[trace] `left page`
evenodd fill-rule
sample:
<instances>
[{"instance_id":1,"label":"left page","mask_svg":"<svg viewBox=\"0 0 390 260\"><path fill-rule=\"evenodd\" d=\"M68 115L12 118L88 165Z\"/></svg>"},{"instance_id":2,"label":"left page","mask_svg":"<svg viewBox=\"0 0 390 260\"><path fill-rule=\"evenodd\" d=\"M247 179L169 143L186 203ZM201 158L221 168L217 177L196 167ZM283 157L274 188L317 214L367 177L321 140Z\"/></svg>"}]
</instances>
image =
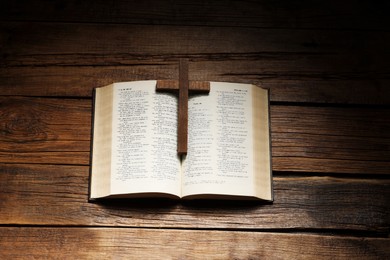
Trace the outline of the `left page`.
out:
<instances>
[{"instance_id":1,"label":"left page","mask_svg":"<svg viewBox=\"0 0 390 260\"><path fill-rule=\"evenodd\" d=\"M181 188L180 160L176 153L177 127L177 99L174 95L166 93L155 93L156 81L137 81L133 82L115 83L113 90L112 123L112 134L111 155L107 154L111 159L110 196L115 197L167 196L180 196Z\"/></svg>"}]
</instances>

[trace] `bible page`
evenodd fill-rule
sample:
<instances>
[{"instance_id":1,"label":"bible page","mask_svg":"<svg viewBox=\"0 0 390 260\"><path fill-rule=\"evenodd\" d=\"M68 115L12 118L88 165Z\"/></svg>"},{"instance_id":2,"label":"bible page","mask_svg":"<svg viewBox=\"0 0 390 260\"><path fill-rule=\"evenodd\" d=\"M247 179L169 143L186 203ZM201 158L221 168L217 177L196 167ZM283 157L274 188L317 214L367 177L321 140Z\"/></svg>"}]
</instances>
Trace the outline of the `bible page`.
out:
<instances>
[{"instance_id":1,"label":"bible page","mask_svg":"<svg viewBox=\"0 0 390 260\"><path fill-rule=\"evenodd\" d=\"M112 140L111 194L117 195L129 193L139 193L143 196L147 193L166 193L180 196L181 186L180 161L176 151L177 145L177 97L167 93L155 93L156 81L138 81L134 82L114 83L114 96Z\"/></svg>"},{"instance_id":2,"label":"bible page","mask_svg":"<svg viewBox=\"0 0 390 260\"><path fill-rule=\"evenodd\" d=\"M94 93L94 116L93 121L94 125L93 130L93 140L92 161L90 185L90 198L94 199L110 195L111 159L112 129L112 121L113 89L113 84L102 88L97 88Z\"/></svg>"},{"instance_id":3,"label":"bible page","mask_svg":"<svg viewBox=\"0 0 390 260\"><path fill-rule=\"evenodd\" d=\"M252 85L231 83L211 82L211 87L209 95L200 95L191 97L189 103L189 132L188 153L183 164L183 196L204 194L217 195L255 196L254 177L252 112Z\"/></svg>"}]
</instances>

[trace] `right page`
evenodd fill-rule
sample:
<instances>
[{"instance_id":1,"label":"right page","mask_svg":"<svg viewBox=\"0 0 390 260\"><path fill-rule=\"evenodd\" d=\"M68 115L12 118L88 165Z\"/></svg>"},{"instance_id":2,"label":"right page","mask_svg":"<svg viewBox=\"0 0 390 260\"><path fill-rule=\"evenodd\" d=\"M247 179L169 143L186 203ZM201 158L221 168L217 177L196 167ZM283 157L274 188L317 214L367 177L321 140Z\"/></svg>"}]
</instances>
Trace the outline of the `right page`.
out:
<instances>
[{"instance_id":1,"label":"right page","mask_svg":"<svg viewBox=\"0 0 390 260\"><path fill-rule=\"evenodd\" d=\"M255 86L246 84L211 82L210 95L200 95L191 97L189 103L189 125L188 152L183 164L182 192L183 196L210 197L227 196L233 196L259 198L272 201L269 135L268 91Z\"/></svg>"}]
</instances>

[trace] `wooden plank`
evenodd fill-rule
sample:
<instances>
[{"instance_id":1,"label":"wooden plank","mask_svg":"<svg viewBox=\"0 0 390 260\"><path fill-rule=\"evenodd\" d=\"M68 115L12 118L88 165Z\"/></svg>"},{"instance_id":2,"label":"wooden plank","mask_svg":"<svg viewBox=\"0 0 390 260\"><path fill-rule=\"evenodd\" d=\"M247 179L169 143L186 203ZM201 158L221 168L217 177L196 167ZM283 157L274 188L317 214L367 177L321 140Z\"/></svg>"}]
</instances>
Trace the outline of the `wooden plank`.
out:
<instances>
[{"instance_id":1,"label":"wooden plank","mask_svg":"<svg viewBox=\"0 0 390 260\"><path fill-rule=\"evenodd\" d=\"M309 169L320 172L362 173L371 172L387 174L390 164L390 109L359 108L353 107L349 108L323 107L279 106L271 106L271 113L272 151L274 170L281 171L310 171Z\"/></svg>"},{"instance_id":2,"label":"wooden plank","mask_svg":"<svg viewBox=\"0 0 390 260\"><path fill-rule=\"evenodd\" d=\"M274 177L274 190L275 200L273 204L267 204L238 201L204 201L192 202L151 199L120 200L92 203L87 202L89 167L84 166L0 164L0 224L37 225L80 225L146 227L244 229L295 229L354 230L378 232L389 232L390 212L388 201L390 194L390 179L361 179L325 177Z\"/></svg>"},{"instance_id":3,"label":"wooden plank","mask_svg":"<svg viewBox=\"0 0 390 260\"><path fill-rule=\"evenodd\" d=\"M389 174L390 162L390 121L388 108L321 107L289 106L271 105L271 112L273 171L288 171L335 173ZM89 165L89 160L91 125L91 100L44 98L0 97L0 162L12 163L70 164Z\"/></svg>"},{"instance_id":4,"label":"wooden plank","mask_svg":"<svg viewBox=\"0 0 390 260\"><path fill-rule=\"evenodd\" d=\"M0 91L1 95L45 96L84 97L91 97L93 88L105 86L115 82L145 80L168 79L178 79L177 67L173 65L151 65L141 66L122 66L114 67L110 66L92 67L64 66L66 67L37 67L15 68L5 68L0 71Z\"/></svg>"},{"instance_id":5,"label":"wooden plank","mask_svg":"<svg viewBox=\"0 0 390 260\"><path fill-rule=\"evenodd\" d=\"M189 25L224 26L234 26L280 28L315 28L324 29L328 28L347 29L360 29L387 30L389 22L389 7L385 2L377 1L339 1L333 0L328 2L300 0L302 1L279 1L275 2L265 1L232 1L220 0L206 3L202 0L185 2L164 0L157 1L149 0L128 2L123 0L108 3L103 0L89 0L81 2L73 0L64 2L60 1L42 1L10 0L1 2L0 17L3 20L42 21L88 22L152 24Z\"/></svg>"},{"instance_id":6,"label":"wooden plank","mask_svg":"<svg viewBox=\"0 0 390 260\"><path fill-rule=\"evenodd\" d=\"M196 61L190 63L190 79L200 81L219 81L248 83L270 88L271 101L288 102L367 104L390 104L390 80L378 75L370 79L368 74L365 76L351 75L347 72L341 74L336 70L320 73L321 67L311 71L307 68L302 68L298 72L292 60L280 63L276 59L272 62L260 59L256 61L230 60L218 61ZM0 93L4 95L45 96L91 97L93 88L107 85L116 82L142 80L169 79L178 79L178 69L174 61L160 64L135 64L128 66L75 66L23 67L1 68L0 73Z\"/></svg>"},{"instance_id":7,"label":"wooden plank","mask_svg":"<svg viewBox=\"0 0 390 260\"><path fill-rule=\"evenodd\" d=\"M0 97L0 161L15 162L46 163L88 164L89 160L90 141L91 133L91 100L55 99L44 99L12 98Z\"/></svg>"},{"instance_id":8,"label":"wooden plank","mask_svg":"<svg viewBox=\"0 0 390 260\"><path fill-rule=\"evenodd\" d=\"M169 61L177 55L213 55L217 59L241 54L254 55L291 54L310 55L319 54L330 55L338 60L337 55L342 58L349 57L355 61L359 59L359 69L371 67L371 72L375 71L376 67L381 61L388 65L386 48L390 40L390 32L376 31L301 30L256 28L216 27L150 25L94 24L63 23L0 22L0 38L2 59L1 64L9 66L22 65L39 65L64 64L93 65L90 63L119 62L145 57L161 57ZM346 65L350 61L342 59ZM335 62L334 65L342 67Z\"/></svg>"},{"instance_id":9,"label":"wooden plank","mask_svg":"<svg viewBox=\"0 0 390 260\"><path fill-rule=\"evenodd\" d=\"M341 259L352 259L356 258L373 259L386 259L390 257L390 238L369 238L314 235L306 234L292 234L245 232L208 231L180 230L173 230L110 228L52 228L0 227L0 258L5 259L19 259L28 256L35 259L53 257L60 259L78 258L85 259L125 259L129 258L144 259L227 259L268 258L279 259L328 259L337 256Z\"/></svg>"},{"instance_id":10,"label":"wooden plank","mask_svg":"<svg viewBox=\"0 0 390 260\"><path fill-rule=\"evenodd\" d=\"M91 133L91 100L44 98L0 97L0 134L1 152L77 152L89 150Z\"/></svg>"}]
</instances>

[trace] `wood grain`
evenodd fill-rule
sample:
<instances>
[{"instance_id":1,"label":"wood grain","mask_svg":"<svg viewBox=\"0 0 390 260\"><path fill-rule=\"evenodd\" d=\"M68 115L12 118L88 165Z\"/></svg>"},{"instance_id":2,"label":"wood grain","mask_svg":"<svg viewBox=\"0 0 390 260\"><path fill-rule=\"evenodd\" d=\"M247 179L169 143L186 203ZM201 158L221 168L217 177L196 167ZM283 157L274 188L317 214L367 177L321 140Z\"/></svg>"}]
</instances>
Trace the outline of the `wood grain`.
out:
<instances>
[{"instance_id":1,"label":"wood grain","mask_svg":"<svg viewBox=\"0 0 390 260\"><path fill-rule=\"evenodd\" d=\"M271 124L273 167L273 171L287 171L333 173L389 174L390 162L390 121L388 108L319 107L271 105ZM66 164L89 165L89 159L91 128L91 101L87 99L34 98L14 97L0 97L0 162L17 163Z\"/></svg>"},{"instance_id":2,"label":"wood grain","mask_svg":"<svg viewBox=\"0 0 390 260\"><path fill-rule=\"evenodd\" d=\"M179 70L179 80L178 115L178 126L177 147L177 151L180 156L187 154L188 136L188 109L189 87L189 63L188 59L180 59Z\"/></svg>"},{"instance_id":3,"label":"wood grain","mask_svg":"<svg viewBox=\"0 0 390 260\"><path fill-rule=\"evenodd\" d=\"M255 84L270 89L270 101L284 102L358 104L377 104L386 105L390 104L390 80L382 77L369 76L366 78L358 76L349 76L346 72L343 76L336 72L322 73L320 68L315 72L295 69L293 61L283 62L285 67L281 71L277 61L272 63L260 59L259 61L207 61L191 62L190 71L190 79L200 81L223 81ZM93 88L108 85L114 82L144 80L167 79L178 79L178 69L174 61L160 64L148 64L144 65L136 64L125 66L92 66L34 67L13 67L0 69L0 92L6 96L18 95L27 96L36 96L91 97Z\"/></svg>"},{"instance_id":4,"label":"wood grain","mask_svg":"<svg viewBox=\"0 0 390 260\"><path fill-rule=\"evenodd\" d=\"M390 257L389 244L390 240L386 238L365 238L293 234L210 231L145 229L139 228L131 229L119 228L23 228L4 227L0 229L0 258L5 259L14 259L25 258L27 255L32 258L45 258L55 255L56 259L80 258L85 259L121 259L136 258L159 259L237 259L270 258L284 259L288 258L299 259L330 259L336 256L340 259L362 258L367 259L385 259Z\"/></svg>"},{"instance_id":5,"label":"wood grain","mask_svg":"<svg viewBox=\"0 0 390 260\"><path fill-rule=\"evenodd\" d=\"M157 1L149 0L128 2L123 0L113 2L108 5L105 0L88 0L81 2L73 0L64 1L42 1L14 0L10 1L3 1L0 10L0 20L75 22L118 23L190 25L250 27L285 28L303 29L307 28L326 29L344 29L387 30L386 24L390 24L387 14L389 7L386 2L365 0L358 3L348 0L341 1L333 0L327 2L302 0L293 2L289 1L244 1L221 0L209 2L205 2L201 0L184 2L178 1L161 0Z\"/></svg>"},{"instance_id":6,"label":"wood grain","mask_svg":"<svg viewBox=\"0 0 390 260\"><path fill-rule=\"evenodd\" d=\"M3 47L0 51L2 56L1 65L11 66L32 65L110 65L125 64L134 60L141 59L159 58L165 60L171 60L183 56L190 57L194 59L207 57L220 60L226 57L235 58L240 55L244 55L247 59L260 58L269 58L275 55L285 55L290 58L299 57L295 60L297 67L311 57L319 56L337 68L343 68L343 65L356 65L356 69L350 72L388 73L388 64L386 48L390 40L390 33L385 31L294 30L286 29L258 28L215 27L152 25L148 26L140 25L105 24L10 22L0 22L0 42ZM324 73L333 66L327 67L323 64ZM343 63L332 62L332 58Z\"/></svg>"},{"instance_id":7,"label":"wood grain","mask_svg":"<svg viewBox=\"0 0 390 260\"><path fill-rule=\"evenodd\" d=\"M331 107L272 106L271 111L271 122L273 169L279 171L298 171L305 172L311 169L318 172L327 172L358 173L371 172L388 174L390 158L390 109L385 109L346 107L341 108Z\"/></svg>"},{"instance_id":8,"label":"wood grain","mask_svg":"<svg viewBox=\"0 0 390 260\"><path fill-rule=\"evenodd\" d=\"M145 199L103 201L95 203L87 203L89 166L34 165L0 164L0 223L5 224L32 225L75 225L149 227L241 229L267 229L308 230L312 229L335 230L356 230L378 232L389 232L390 210L388 203L390 180L379 180L326 177L274 177L274 204L268 204L244 202L202 201L198 202Z\"/></svg>"},{"instance_id":9,"label":"wood grain","mask_svg":"<svg viewBox=\"0 0 390 260\"><path fill-rule=\"evenodd\" d=\"M378 104L390 104L389 76L390 60L386 50L390 40L390 33L378 31L333 31L222 27L167 26L159 25L148 26L138 25L105 24L54 23L4 22L0 25L0 54L2 58L0 64L3 68L0 72L0 92L5 95L52 96L74 96L91 97L92 88L122 81L153 79L178 79L177 60L183 56L191 59L190 80L205 81L227 81L249 83L271 88L271 100L285 102Z\"/></svg>"},{"instance_id":10,"label":"wood grain","mask_svg":"<svg viewBox=\"0 0 390 260\"><path fill-rule=\"evenodd\" d=\"M89 162L89 152L91 132L91 101L87 100L67 99L69 100L55 99L42 99L12 98L0 97L0 156L3 161L12 162L47 163L57 163L66 162L70 164L85 164Z\"/></svg>"},{"instance_id":11,"label":"wood grain","mask_svg":"<svg viewBox=\"0 0 390 260\"><path fill-rule=\"evenodd\" d=\"M190 68L190 76L193 80L204 81L221 81L247 83L258 85L270 89L270 101L287 102L328 103L355 104L390 104L390 89L387 87L390 83L388 79L377 78L373 79L338 77L327 76L317 78L313 78L310 72L298 74L278 71L278 69L273 70L271 66L267 69L261 62L253 61L220 61L216 62L192 62ZM136 65L111 67L113 66L95 67L90 66L40 67L28 67L6 68L0 69L0 92L5 96L19 95L28 96L46 96L91 97L93 88L108 85L114 82L142 80L167 79L177 79L177 68L174 64L160 65Z\"/></svg>"}]
</instances>

